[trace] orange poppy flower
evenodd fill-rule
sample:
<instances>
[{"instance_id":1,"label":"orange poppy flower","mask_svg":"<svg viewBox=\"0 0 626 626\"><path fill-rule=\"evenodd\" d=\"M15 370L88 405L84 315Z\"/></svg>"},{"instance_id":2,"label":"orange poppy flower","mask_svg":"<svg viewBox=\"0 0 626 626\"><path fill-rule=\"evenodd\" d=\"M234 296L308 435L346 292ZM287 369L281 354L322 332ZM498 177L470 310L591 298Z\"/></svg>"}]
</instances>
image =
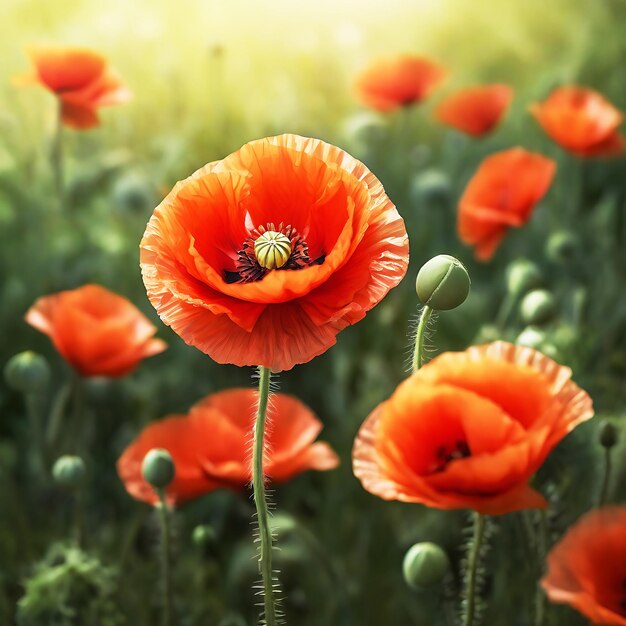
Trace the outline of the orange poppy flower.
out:
<instances>
[{"instance_id":1,"label":"orange poppy flower","mask_svg":"<svg viewBox=\"0 0 626 626\"><path fill-rule=\"evenodd\" d=\"M355 92L358 99L365 105L379 111L384 112L392 111L404 106L409 106L422 101L447 78L447 70L436 62L418 56L406 54L399 54L392 56L387 56L376 59L358 74L355 83Z\"/></svg>"},{"instance_id":2,"label":"orange poppy flower","mask_svg":"<svg viewBox=\"0 0 626 626\"><path fill-rule=\"evenodd\" d=\"M626 507L609 506L592 511L581 518L549 553L547 560L547 574L540 583L552 602L569 604L597 625L626 626Z\"/></svg>"},{"instance_id":3,"label":"orange poppy flower","mask_svg":"<svg viewBox=\"0 0 626 626\"><path fill-rule=\"evenodd\" d=\"M18 78L18 84L38 83L56 95L60 102L62 120L65 125L80 129L85 129L100 125L97 108L123 103L130 99L130 92L117 74L107 66L106 59L101 55L88 49L68 47L37 46L29 49L29 54L35 67L35 73Z\"/></svg>"},{"instance_id":4,"label":"orange poppy flower","mask_svg":"<svg viewBox=\"0 0 626 626\"><path fill-rule=\"evenodd\" d=\"M576 86L556 88L544 102L533 104L530 108L532 113L544 130L554 141L567 150L579 156L613 156L623 153L626 148L626 139L617 131L623 120L623 114L599 93L590 89Z\"/></svg>"},{"instance_id":5,"label":"orange poppy flower","mask_svg":"<svg viewBox=\"0 0 626 626\"><path fill-rule=\"evenodd\" d=\"M377 178L361 163L342 150L319 140L284 135L251 142L222 160L208 164L177 185L154 212L141 243L141 265L148 296L163 321L172 327L183 339L221 363L266 366L277 372L317 357L335 343L337 332L361 319L405 274L408 261L408 241L404 224Z\"/></svg>"},{"instance_id":6,"label":"orange poppy flower","mask_svg":"<svg viewBox=\"0 0 626 626\"><path fill-rule=\"evenodd\" d=\"M210 395L195 405L186 416L173 416L149 425L126 449L119 459L117 465L118 473L128 492L138 500L154 503L158 500L151 486L142 479L141 464L148 451L153 448L165 448L170 452L176 467L175 478L165 491L170 503L179 504L219 488L245 488L251 481L250 449L258 392L252 389L232 389ZM314 442L322 427L321 423L308 407L294 397L284 394L274 394L271 398L270 413L271 427L268 431L267 452L264 468L269 479L275 482L283 482L306 470L327 470L335 468L340 460L327 442Z\"/></svg>"},{"instance_id":7,"label":"orange poppy flower","mask_svg":"<svg viewBox=\"0 0 626 626\"><path fill-rule=\"evenodd\" d=\"M435 116L439 121L460 131L473 136L482 136L490 132L500 121L507 109L513 97L513 90L507 84L493 84L462 89L450 95L441 102L436 109Z\"/></svg>"},{"instance_id":8,"label":"orange poppy flower","mask_svg":"<svg viewBox=\"0 0 626 626\"><path fill-rule=\"evenodd\" d=\"M545 499L528 485L529 480L558 442L578 424L593 416L591 398L570 380L571 371L532 349L501 342L497 342L456 353L445 353L435 358L401 384L389 399L377 407L364 422L357 436L353 452L353 470L366 490L384 499L420 503L440 509L468 508L486 514L501 514L521 509L546 507Z\"/></svg>"},{"instance_id":9,"label":"orange poppy flower","mask_svg":"<svg viewBox=\"0 0 626 626\"><path fill-rule=\"evenodd\" d=\"M162 352L167 346L162 340L153 338L156 328L130 301L98 285L87 285L77 289L60 292L56 294L39 298L26 314L25 319L30 325L49 336L58 352L78 373L85 377L96 376L119 377L128 374L145 358Z\"/></svg>"},{"instance_id":10,"label":"orange poppy flower","mask_svg":"<svg viewBox=\"0 0 626 626\"><path fill-rule=\"evenodd\" d=\"M556 164L551 160L538 154L529 152L521 148L515 148L493 154L484 160L468 184L459 202L458 223L458 232L462 241L475 247L475 254L478 259L487 260L491 258L509 228L522 226L528 221L535 206L546 193L555 174Z\"/></svg>"}]
</instances>

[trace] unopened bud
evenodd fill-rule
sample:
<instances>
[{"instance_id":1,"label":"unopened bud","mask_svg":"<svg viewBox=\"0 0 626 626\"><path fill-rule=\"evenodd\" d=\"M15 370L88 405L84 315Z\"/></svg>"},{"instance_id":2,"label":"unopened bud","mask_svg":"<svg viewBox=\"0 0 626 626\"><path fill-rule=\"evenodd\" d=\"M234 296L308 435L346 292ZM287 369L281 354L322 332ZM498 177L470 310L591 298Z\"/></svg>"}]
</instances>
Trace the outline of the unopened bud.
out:
<instances>
[{"instance_id":1,"label":"unopened bud","mask_svg":"<svg viewBox=\"0 0 626 626\"><path fill-rule=\"evenodd\" d=\"M603 420L600 425L599 434L599 440L601 444L604 448L609 449L616 445L618 441L618 430L616 426L611 422L607 420Z\"/></svg>"},{"instance_id":2,"label":"unopened bud","mask_svg":"<svg viewBox=\"0 0 626 626\"><path fill-rule=\"evenodd\" d=\"M426 262L419 271L416 281L416 288L418 297L423 304L435 310L450 310L456 308L464 302L469 294L471 282L467 270L459 260L449 255L439 255Z\"/></svg>"},{"instance_id":3,"label":"unopened bud","mask_svg":"<svg viewBox=\"0 0 626 626\"><path fill-rule=\"evenodd\" d=\"M533 290L525 295L520 305L520 310L522 319L527 325L535 324L539 325L544 324L552 320L555 316L556 310L554 299L552 295L546 290Z\"/></svg>"},{"instance_id":4,"label":"unopened bud","mask_svg":"<svg viewBox=\"0 0 626 626\"><path fill-rule=\"evenodd\" d=\"M57 459L53 466L52 473L53 478L56 484L63 488L72 490L80 487L84 482L86 474L86 469L84 461L80 457L73 455L64 455Z\"/></svg>"},{"instance_id":5,"label":"unopened bud","mask_svg":"<svg viewBox=\"0 0 626 626\"><path fill-rule=\"evenodd\" d=\"M555 263L562 264L570 263L576 256L580 245L577 235L569 231L557 231L550 236L546 245L546 255L549 260Z\"/></svg>"},{"instance_id":6,"label":"unopened bud","mask_svg":"<svg viewBox=\"0 0 626 626\"><path fill-rule=\"evenodd\" d=\"M450 563L448 557L441 547L433 543L427 542L414 544L407 552L404 558L403 565L403 573L406 583L411 587L418 590L440 584L450 569Z\"/></svg>"},{"instance_id":7,"label":"unopened bud","mask_svg":"<svg viewBox=\"0 0 626 626\"><path fill-rule=\"evenodd\" d=\"M200 548L206 548L212 546L216 540L216 533L212 526L204 524L206 525L199 525L194 528L192 535L192 539L195 545Z\"/></svg>"},{"instance_id":8,"label":"unopened bud","mask_svg":"<svg viewBox=\"0 0 626 626\"><path fill-rule=\"evenodd\" d=\"M144 458L142 465L142 476L150 485L156 489L163 489L169 485L175 476L175 466L170 453L165 449L156 448L149 451Z\"/></svg>"},{"instance_id":9,"label":"unopened bud","mask_svg":"<svg viewBox=\"0 0 626 626\"><path fill-rule=\"evenodd\" d=\"M7 363L4 371L6 383L13 389L25 394L39 391L45 388L48 383L50 376L50 368L45 358L39 354L31 351L26 351L14 355Z\"/></svg>"},{"instance_id":10,"label":"unopened bud","mask_svg":"<svg viewBox=\"0 0 626 626\"><path fill-rule=\"evenodd\" d=\"M510 294L515 295L521 295L532 289L540 287L542 283L542 277L539 268L532 262L526 259L518 259L510 264L507 269L507 289Z\"/></svg>"},{"instance_id":11,"label":"unopened bud","mask_svg":"<svg viewBox=\"0 0 626 626\"><path fill-rule=\"evenodd\" d=\"M547 337L544 331L535 327L529 326L522 331L518 336L515 342L518 345L529 347L538 350L546 340Z\"/></svg>"}]
</instances>

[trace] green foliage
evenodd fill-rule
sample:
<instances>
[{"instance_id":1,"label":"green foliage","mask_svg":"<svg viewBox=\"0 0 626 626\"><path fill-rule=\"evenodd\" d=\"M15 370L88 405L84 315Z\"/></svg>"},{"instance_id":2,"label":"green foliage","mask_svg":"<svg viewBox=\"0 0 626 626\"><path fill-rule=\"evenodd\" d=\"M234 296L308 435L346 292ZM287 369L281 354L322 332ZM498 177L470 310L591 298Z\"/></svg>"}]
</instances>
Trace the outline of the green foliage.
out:
<instances>
[{"instance_id":1,"label":"green foliage","mask_svg":"<svg viewBox=\"0 0 626 626\"><path fill-rule=\"evenodd\" d=\"M113 568L103 566L99 559L85 553L78 548L55 543L42 561L35 566L35 572L25 583L25 593L18 603L17 622L18 626L80 626L88 624L92 626L121 626L127 622L118 608L116 599L117 573Z\"/></svg>"}]
</instances>

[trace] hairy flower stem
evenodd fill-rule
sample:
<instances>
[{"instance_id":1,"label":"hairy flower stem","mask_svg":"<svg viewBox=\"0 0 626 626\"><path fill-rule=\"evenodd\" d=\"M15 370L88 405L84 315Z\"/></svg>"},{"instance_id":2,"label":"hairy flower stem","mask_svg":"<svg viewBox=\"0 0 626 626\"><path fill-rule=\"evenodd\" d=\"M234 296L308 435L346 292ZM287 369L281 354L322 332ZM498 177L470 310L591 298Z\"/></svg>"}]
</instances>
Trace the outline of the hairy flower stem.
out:
<instances>
[{"instance_id":1,"label":"hairy flower stem","mask_svg":"<svg viewBox=\"0 0 626 626\"><path fill-rule=\"evenodd\" d=\"M253 455L253 488L259 531L260 552L259 557L259 568L262 578L264 606L264 625L269 626L276 626L276 610L274 592L272 566L272 533L269 524L269 517L265 486L265 479L263 467L265 442L265 430L270 389L270 370L265 367L259 367L259 401L254 430Z\"/></svg>"},{"instance_id":2,"label":"hairy flower stem","mask_svg":"<svg viewBox=\"0 0 626 626\"><path fill-rule=\"evenodd\" d=\"M415 344L412 362L412 372L416 372L424 363L424 353L425 333L428 323L433 311L429 306L424 306L424 307L421 313L417 328L415 339Z\"/></svg>"},{"instance_id":3,"label":"hairy flower stem","mask_svg":"<svg viewBox=\"0 0 626 626\"><path fill-rule=\"evenodd\" d=\"M604 470L601 488L599 497L598 502L598 507L602 507L606 502L608 495L609 487L610 483L612 466L611 459L611 451L608 447L606 450L605 448L604 465Z\"/></svg>"},{"instance_id":4,"label":"hairy flower stem","mask_svg":"<svg viewBox=\"0 0 626 626\"><path fill-rule=\"evenodd\" d=\"M171 626L172 622L172 589L171 566L170 523L168 506L166 502L164 489L157 490L160 502L158 507L159 511L161 535L160 551L161 561L161 572L163 596L162 626Z\"/></svg>"},{"instance_id":5,"label":"hairy flower stem","mask_svg":"<svg viewBox=\"0 0 626 626\"><path fill-rule=\"evenodd\" d=\"M468 561L467 565L464 609L462 619L463 626L472 626L474 622L477 588L477 575L482 543L484 535L486 517L478 513L474 513L474 525L473 536L469 548Z\"/></svg>"}]
</instances>

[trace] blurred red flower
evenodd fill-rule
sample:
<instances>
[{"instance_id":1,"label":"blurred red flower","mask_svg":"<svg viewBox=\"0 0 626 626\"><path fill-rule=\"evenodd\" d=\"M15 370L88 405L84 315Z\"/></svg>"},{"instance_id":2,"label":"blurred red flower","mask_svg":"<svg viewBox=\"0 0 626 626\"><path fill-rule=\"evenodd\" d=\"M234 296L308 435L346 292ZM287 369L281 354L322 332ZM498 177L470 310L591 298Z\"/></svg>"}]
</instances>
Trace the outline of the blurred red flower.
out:
<instances>
[{"instance_id":1,"label":"blurred red flower","mask_svg":"<svg viewBox=\"0 0 626 626\"><path fill-rule=\"evenodd\" d=\"M311 360L334 344L339 331L358 321L404 277L408 261L408 240L404 224L377 178L361 163L342 150L318 140L289 135L253 141L222 160L208 164L175 187L154 212L141 243L141 265L148 296L163 321L172 327L183 339L221 363L265 366L277 372Z\"/></svg>"},{"instance_id":2,"label":"blurred red flower","mask_svg":"<svg viewBox=\"0 0 626 626\"><path fill-rule=\"evenodd\" d=\"M468 508L486 514L501 514L521 509L546 507L545 499L528 485L529 480L559 441L578 424L592 416L592 403L588 395L570 381L571 371L532 349L501 342L497 342L456 353L445 353L435 358L401 384L389 399L378 406L365 421L357 436L353 452L353 470L366 490L384 499L420 503L440 509Z\"/></svg>"},{"instance_id":3,"label":"blurred red flower","mask_svg":"<svg viewBox=\"0 0 626 626\"><path fill-rule=\"evenodd\" d=\"M623 114L596 91L578 86L567 86L555 89L544 102L531 105L530 110L544 130L553 140L567 150L579 156L613 156L623 153L626 148L626 139L617 131L623 120Z\"/></svg>"},{"instance_id":4,"label":"blurred red flower","mask_svg":"<svg viewBox=\"0 0 626 626\"><path fill-rule=\"evenodd\" d=\"M609 506L591 512L582 517L553 548L547 558L547 574L540 583L552 602L569 604L595 624L626 626L626 507Z\"/></svg>"},{"instance_id":5,"label":"blurred red flower","mask_svg":"<svg viewBox=\"0 0 626 626\"><path fill-rule=\"evenodd\" d=\"M18 84L38 83L53 93L59 98L62 120L65 125L80 129L85 129L100 125L97 109L104 106L124 103L130 99L131 94L119 75L108 67L106 59L98 53L84 48L53 46L32 46L28 51L35 68L34 73L17 79Z\"/></svg>"},{"instance_id":6,"label":"blurred red flower","mask_svg":"<svg viewBox=\"0 0 626 626\"><path fill-rule=\"evenodd\" d=\"M153 448L165 448L170 452L176 467L175 478L166 489L166 495L171 504L179 504L219 488L244 488L251 482L251 434L254 423L258 392L252 389L232 389L210 395L195 405L186 416L172 416L147 426L122 454L117 463L118 473L130 495L139 500L154 504L159 500L150 485L142 479L141 464L147 452ZM327 470L335 468L339 462L337 455L326 442L314 442L322 427L321 423L308 407L292 396L278 393L271 396L270 414L271 426L268 431L267 453L264 468L269 479L275 482L283 482L306 470Z\"/></svg>"},{"instance_id":7,"label":"blurred red flower","mask_svg":"<svg viewBox=\"0 0 626 626\"><path fill-rule=\"evenodd\" d=\"M365 105L379 111L385 112L419 103L429 96L431 92L443 82L447 76L447 69L432 60L409 54L397 54L399 55L381 57L374 60L358 74L355 83L355 92L358 99Z\"/></svg>"},{"instance_id":8,"label":"blurred red flower","mask_svg":"<svg viewBox=\"0 0 626 626\"><path fill-rule=\"evenodd\" d=\"M528 221L535 206L546 193L553 179L557 165L551 160L538 154L529 152L521 148L514 148L493 154L485 159L468 184L459 202L458 223L458 232L462 241L475 247L475 254L478 259L487 260L491 258L509 228L522 226Z\"/></svg>"},{"instance_id":9,"label":"blurred red flower","mask_svg":"<svg viewBox=\"0 0 626 626\"><path fill-rule=\"evenodd\" d=\"M465 88L453 93L440 102L435 111L435 116L439 121L460 131L473 136L482 136L494 129L505 113L513 97L513 89L504 83Z\"/></svg>"},{"instance_id":10,"label":"blurred red flower","mask_svg":"<svg viewBox=\"0 0 626 626\"><path fill-rule=\"evenodd\" d=\"M128 374L145 358L162 352L167 346L162 340L153 338L156 328L130 301L98 285L87 285L79 288L39 298L26 314L25 319L30 325L49 336L58 352L81 375L87 377L96 376L119 377Z\"/></svg>"}]
</instances>

